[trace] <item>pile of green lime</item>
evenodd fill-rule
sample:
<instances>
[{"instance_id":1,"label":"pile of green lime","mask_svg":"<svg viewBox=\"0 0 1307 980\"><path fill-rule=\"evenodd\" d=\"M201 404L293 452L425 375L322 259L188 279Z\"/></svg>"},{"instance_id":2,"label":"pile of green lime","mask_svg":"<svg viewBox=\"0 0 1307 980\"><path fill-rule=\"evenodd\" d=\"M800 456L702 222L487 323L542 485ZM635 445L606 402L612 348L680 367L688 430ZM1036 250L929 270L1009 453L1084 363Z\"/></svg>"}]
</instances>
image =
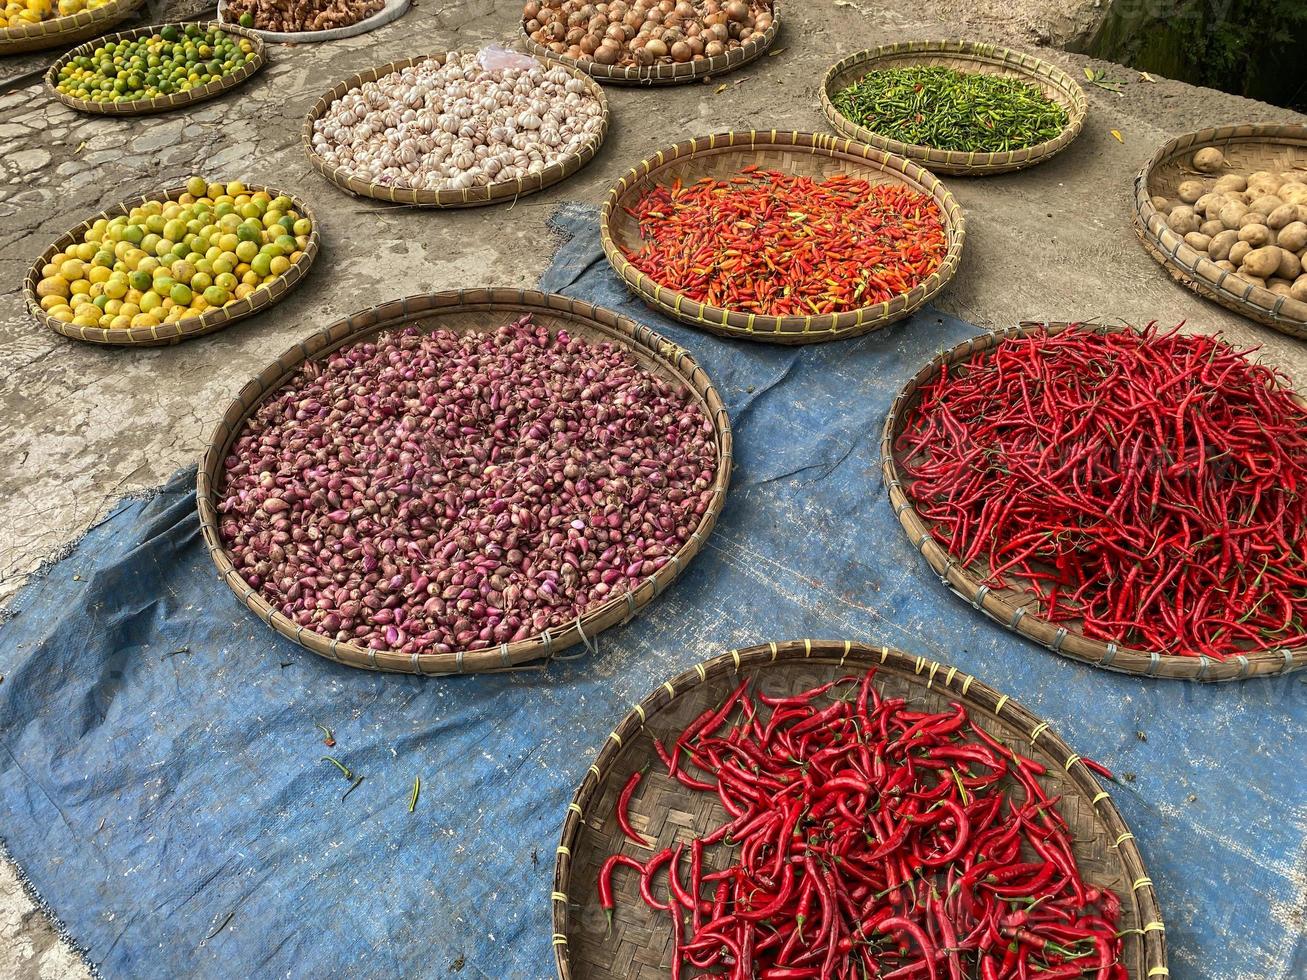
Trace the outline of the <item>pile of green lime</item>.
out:
<instances>
[{"instance_id":1,"label":"pile of green lime","mask_svg":"<svg viewBox=\"0 0 1307 980\"><path fill-rule=\"evenodd\" d=\"M111 41L95 48L93 52L73 58L60 69L57 89L61 93L90 102L129 102L187 92L228 76L255 59L255 43L248 38L201 24L165 25L157 33L128 40Z\"/></svg>"}]
</instances>

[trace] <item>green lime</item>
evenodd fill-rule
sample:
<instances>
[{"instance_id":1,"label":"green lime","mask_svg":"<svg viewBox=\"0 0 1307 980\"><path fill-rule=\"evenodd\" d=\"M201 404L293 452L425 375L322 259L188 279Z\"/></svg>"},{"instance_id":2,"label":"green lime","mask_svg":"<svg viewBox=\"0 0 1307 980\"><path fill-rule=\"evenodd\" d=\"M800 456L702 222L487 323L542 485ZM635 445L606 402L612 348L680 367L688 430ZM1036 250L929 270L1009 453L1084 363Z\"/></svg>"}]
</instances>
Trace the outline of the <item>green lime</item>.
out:
<instances>
[{"instance_id":1,"label":"green lime","mask_svg":"<svg viewBox=\"0 0 1307 980\"><path fill-rule=\"evenodd\" d=\"M251 269L261 277L265 277L270 274L270 264L273 256L264 253L260 253L253 258L250 262Z\"/></svg>"},{"instance_id":2,"label":"green lime","mask_svg":"<svg viewBox=\"0 0 1307 980\"><path fill-rule=\"evenodd\" d=\"M138 270L131 273L129 277L129 281L131 288L141 291L149 290L153 283L153 276L148 272Z\"/></svg>"},{"instance_id":3,"label":"green lime","mask_svg":"<svg viewBox=\"0 0 1307 980\"><path fill-rule=\"evenodd\" d=\"M257 222L251 220L243 222L237 227L236 232L238 239L243 242L257 242L261 241L263 229Z\"/></svg>"},{"instance_id":4,"label":"green lime","mask_svg":"<svg viewBox=\"0 0 1307 980\"><path fill-rule=\"evenodd\" d=\"M192 301L193 297L192 291L190 287L180 282L175 282L168 293L173 302L180 305L189 306Z\"/></svg>"},{"instance_id":5,"label":"green lime","mask_svg":"<svg viewBox=\"0 0 1307 980\"><path fill-rule=\"evenodd\" d=\"M229 299L229 291L218 285L211 285L203 290L203 297L210 306L216 307L220 307L227 303Z\"/></svg>"},{"instance_id":6,"label":"green lime","mask_svg":"<svg viewBox=\"0 0 1307 980\"><path fill-rule=\"evenodd\" d=\"M240 26L247 28L250 28L254 26L254 17L249 13L245 13L240 16L239 21Z\"/></svg>"}]
</instances>

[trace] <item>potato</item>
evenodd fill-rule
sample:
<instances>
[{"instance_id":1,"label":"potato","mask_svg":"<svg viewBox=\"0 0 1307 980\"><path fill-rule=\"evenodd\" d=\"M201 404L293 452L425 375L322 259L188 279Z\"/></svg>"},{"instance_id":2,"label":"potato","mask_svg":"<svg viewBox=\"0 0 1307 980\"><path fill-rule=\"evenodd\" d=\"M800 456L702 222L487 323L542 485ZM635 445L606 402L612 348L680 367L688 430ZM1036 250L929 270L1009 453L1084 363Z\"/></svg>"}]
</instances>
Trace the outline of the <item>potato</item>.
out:
<instances>
[{"instance_id":1,"label":"potato","mask_svg":"<svg viewBox=\"0 0 1307 980\"><path fill-rule=\"evenodd\" d=\"M1298 277L1291 287L1291 297L1301 302L1307 302L1307 273Z\"/></svg>"},{"instance_id":2,"label":"potato","mask_svg":"<svg viewBox=\"0 0 1307 980\"><path fill-rule=\"evenodd\" d=\"M1221 150L1215 147L1206 147L1197 151L1194 155L1192 162L1194 169L1203 173L1214 173L1222 169L1225 164L1225 159Z\"/></svg>"},{"instance_id":3,"label":"potato","mask_svg":"<svg viewBox=\"0 0 1307 980\"><path fill-rule=\"evenodd\" d=\"M1209 192L1198 198L1194 205L1196 211L1209 217L1213 217L1228 200L1225 195L1217 192Z\"/></svg>"},{"instance_id":4,"label":"potato","mask_svg":"<svg viewBox=\"0 0 1307 980\"><path fill-rule=\"evenodd\" d=\"M1277 276L1290 282L1296 279L1302 272L1302 267L1300 261L1294 252L1279 247L1280 253L1280 263L1276 273Z\"/></svg>"},{"instance_id":5,"label":"potato","mask_svg":"<svg viewBox=\"0 0 1307 980\"><path fill-rule=\"evenodd\" d=\"M1197 231L1202 223L1193 208L1187 205L1181 205L1172 209L1168 217L1167 222L1171 230L1181 235Z\"/></svg>"},{"instance_id":6,"label":"potato","mask_svg":"<svg viewBox=\"0 0 1307 980\"><path fill-rule=\"evenodd\" d=\"M1181 201L1188 204L1192 204L1198 201L1205 193L1206 189L1202 181L1194 180L1188 180L1181 183L1177 190L1177 195Z\"/></svg>"},{"instance_id":7,"label":"potato","mask_svg":"<svg viewBox=\"0 0 1307 980\"><path fill-rule=\"evenodd\" d=\"M1248 243L1254 248L1259 248L1271 244L1271 231L1266 225L1258 223L1249 223L1240 228L1238 235L1239 240Z\"/></svg>"},{"instance_id":8,"label":"potato","mask_svg":"<svg viewBox=\"0 0 1307 980\"><path fill-rule=\"evenodd\" d=\"M1279 270L1281 250L1277 246L1271 245L1253 249L1247 254L1241 266L1242 273L1264 279L1275 274Z\"/></svg>"},{"instance_id":9,"label":"potato","mask_svg":"<svg viewBox=\"0 0 1307 980\"><path fill-rule=\"evenodd\" d=\"M1192 232L1184 235L1184 242L1192 248L1201 252L1206 252L1212 240L1210 236L1197 232Z\"/></svg>"},{"instance_id":10,"label":"potato","mask_svg":"<svg viewBox=\"0 0 1307 980\"><path fill-rule=\"evenodd\" d=\"M1289 183L1281 186L1277 194L1285 203L1299 205L1307 205L1307 184L1297 183Z\"/></svg>"},{"instance_id":11,"label":"potato","mask_svg":"<svg viewBox=\"0 0 1307 980\"><path fill-rule=\"evenodd\" d=\"M1301 221L1294 221L1279 229L1277 236L1277 243L1280 247L1296 253L1307 247L1307 224Z\"/></svg>"},{"instance_id":12,"label":"potato","mask_svg":"<svg viewBox=\"0 0 1307 980\"><path fill-rule=\"evenodd\" d=\"M1284 204L1268 213L1266 225L1273 229L1278 230L1297 220L1297 206L1292 204Z\"/></svg>"},{"instance_id":13,"label":"potato","mask_svg":"<svg viewBox=\"0 0 1307 980\"><path fill-rule=\"evenodd\" d=\"M1241 279L1257 287L1265 288L1265 281L1263 278L1254 276L1240 269L1235 275Z\"/></svg>"},{"instance_id":14,"label":"potato","mask_svg":"<svg viewBox=\"0 0 1307 980\"><path fill-rule=\"evenodd\" d=\"M1267 281L1266 288L1275 294L1287 297L1291 297L1291 283L1281 278L1273 278Z\"/></svg>"},{"instance_id":15,"label":"potato","mask_svg":"<svg viewBox=\"0 0 1307 980\"><path fill-rule=\"evenodd\" d=\"M1220 260L1214 263L1219 269L1228 273L1234 273L1237 271L1235 266L1227 260Z\"/></svg>"},{"instance_id":16,"label":"potato","mask_svg":"<svg viewBox=\"0 0 1307 980\"><path fill-rule=\"evenodd\" d=\"M1247 177L1248 185L1251 186L1255 184L1265 184L1277 187L1281 185L1284 181L1282 177L1278 174L1267 171L1259 171L1251 173Z\"/></svg>"},{"instance_id":17,"label":"potato","mask_svg":"<svg viewBox=\"0 0 1307 980\"><path fill-rule=\"evenodd\" d=\"M1239 229L1239 221L1249 210L1246 205L1231 200L1220 211L1218 215L1226 229Z\"/></svg>"},{"instance_id":18,"label":"potato","mask_svg":"<svg viewBox=\"0 0 1307 980\"><path fill-rule=\"evenodd\" d=\"M1244 191L1247 187L1247 181L1244 176L1236 174L1227 174L1217 178L1213 186L1213 190L1224 193L1232 191L1239 192Z\"/></svg>"},{"instance_id":19,"label":"potato","mask_svg":"<svg viewBox=\"0 0 1307 980\"><path fill-rule=\"evenodd\" d=\"M1252 210L1267 215L1281 207L1284 203L1278 196L1272 195L1262 195L1252 200L1249 205Z\"/></svg>"},{"instance_id":20,"label":"potato","mask_svg":"<svg viewBox=\"0 0 1307 980\"><path fill-rule=\"evenodd\" d=\"M1284 183L1307 183L1307 173L1302 170L1283 171L1279 175Z\"/></svg>"},{"instance_id":21,"label":"potato","mask_svg":"<svg viewBox=\"0 0 1307 980\"><path fill-rule=\"evenodd\" d=\"M1159 195L1155 195L1151 197L1150 202L1155 209L1162 214L1169 214L1170 210L1176 205L1167 198Z\"/></svg>"},{"instance_id":22,"label":"potato","mask_svg":"<svg viewBox=\"0 0 1307 980\"><path fill-rule=\"evenodd\" d=\"M1241 241L1236 241L1230 249L1227 257L1230 262L1237 267L1241 266L1246 256L1254 247L1248 243Z\"/></svg>"},{"instance_id":23,"label":"potato","mask_svg":"<svg viewBox=\"0 0 1307 980\"><path fill-rule=\"evenodd\" d=\"M1224 260L1230 257L1232 247L1239 241L1238 232L1231 230L1226 230L1212 237L1207 250L1210 257L1214 260Z\"/></svg>"},{"instance_id":24,"label":"potato","mask_svg":"<svg viewBox=\"0 0 1307 980\"><path fill-rule=\"evenodd\" d=\"M1218 220L1213 219L1203 222L1199 229L1199 233L1207 236L1210 238L1224 231L1224 225Z\"/></svg>"},{"instance_id":25,"label":"potato","mask_svg":"<svg viewBox=\"0 0 1307 980\"><path fill-rule=\"evenodd\" d=\"M1265 226L1266 218L1264 214L1251 210L1244 213L1240 218L1236 226L1242 228L1246 226L1255 224Z\"/></svg>"}]
</instances>

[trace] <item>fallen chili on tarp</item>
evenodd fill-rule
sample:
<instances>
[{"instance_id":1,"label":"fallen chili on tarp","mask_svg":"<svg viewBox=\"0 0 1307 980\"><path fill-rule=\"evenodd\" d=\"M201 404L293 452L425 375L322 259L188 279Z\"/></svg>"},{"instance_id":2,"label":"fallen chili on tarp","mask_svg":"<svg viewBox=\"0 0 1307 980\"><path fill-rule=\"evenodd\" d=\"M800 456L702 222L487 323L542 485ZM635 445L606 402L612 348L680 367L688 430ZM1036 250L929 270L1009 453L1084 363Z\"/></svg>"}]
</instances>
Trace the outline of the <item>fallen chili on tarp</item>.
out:
<instances>
[{"instance_id":1,"label":"fallen chili on tarp","mask_svg":"<svg viewBox=\"0 0 1307 980\"><path fill-rule=\"evenodd\" d=\"M1161 332L1152 324L1146 330L1104 333L1083 327L1011 337L923 386L894 448L906 475L905 490L941 545L993 588L1026 589L1036 597L1039 614L1053 622L1078 624L1089 637L1164 653L1224 659L1253 651L1287 648L1307 642L1307 409L1291 394L1286 378L1215 337Z\"/></svg>"},{"instance_id":2,"label":"fallen chili on tarp","mask_svg":"<svg viewBox=\"0 0 1307 980\"><path fill-rule=\"evenodd\" d=\"M939 205L928 195L898 183L876 183L841 173L822 180L748 167L727 180L705 178L687 187L677 182L650 190L628 212L638 221L643 246L625 254L632 265L657 282L709 307L774 316L808 316L846 312L882 303L919 285L940 267L948 247Z\"/></svg>"},{"instance_id":3,"label":"fallen chili on tarp","mask_svg":"<svg viewBox=\"0 0 1307 980\"><path fill-rule=\"evenodd\" d=\"M730 821L642 861L618 852L600 868L599 903L611 917L617 913L612 881L620 866L638 874L642 901L669 914L674 944L672 978L687 976L685 965L722 977L797 980L1059 978L1125 980L1117 894L1084 882L1074 857L1070 830L1037 777L1047 772L1040 763L1017 754L971 721L961 703L940 714L911 710L903 697L884 698L873 683L874 669L780 699L751 692L749 679L687 726L670 747L653 742L669 773L690 790L718 795ZM705 873L706 848L730 847L731 865ZM625 812L635 775L618 801L618 821L629 838L638 841Z\"/></svg>"}]
</instances>

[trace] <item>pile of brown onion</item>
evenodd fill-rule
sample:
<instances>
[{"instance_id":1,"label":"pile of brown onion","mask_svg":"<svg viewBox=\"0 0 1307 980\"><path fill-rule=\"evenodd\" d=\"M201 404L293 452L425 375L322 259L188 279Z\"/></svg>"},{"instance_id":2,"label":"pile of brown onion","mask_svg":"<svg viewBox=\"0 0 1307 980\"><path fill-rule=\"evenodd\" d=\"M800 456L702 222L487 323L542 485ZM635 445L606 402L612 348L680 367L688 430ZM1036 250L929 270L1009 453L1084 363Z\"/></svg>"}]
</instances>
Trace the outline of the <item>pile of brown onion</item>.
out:
<instances>
[{"instance_id":1,"label":"pile of brown onion","mask_svg":"<svg viewBox=\"0 0 1307 980\"><path fill-rule=\"evenodd\" d=\"M768 31L773 22L770 0L616 0L594 3L583 0L527 0L523 13L525 30L532 39L554 53L607 66L638 67L701 61L726 54Z\"/></svg>"},{"instance_id":2,"label":"pile of brown onion","mask_svg":"<svg viewBox=\"0 0 1307 980\"><path fill-rule=\"evenodd\" d=\"M645 369L621 346L551 332L528 317L483 333L423 332L412 326L359 342L312 362L254 411L231 446L218 492L219 533L238 570L273 606L300 626L343 642L408 654L472 649L525 639L574 621L588 610L637 586L667 563L695 531L712 498L717 459L713 426L689 389Z\"/></svg>"}]
</instances>

